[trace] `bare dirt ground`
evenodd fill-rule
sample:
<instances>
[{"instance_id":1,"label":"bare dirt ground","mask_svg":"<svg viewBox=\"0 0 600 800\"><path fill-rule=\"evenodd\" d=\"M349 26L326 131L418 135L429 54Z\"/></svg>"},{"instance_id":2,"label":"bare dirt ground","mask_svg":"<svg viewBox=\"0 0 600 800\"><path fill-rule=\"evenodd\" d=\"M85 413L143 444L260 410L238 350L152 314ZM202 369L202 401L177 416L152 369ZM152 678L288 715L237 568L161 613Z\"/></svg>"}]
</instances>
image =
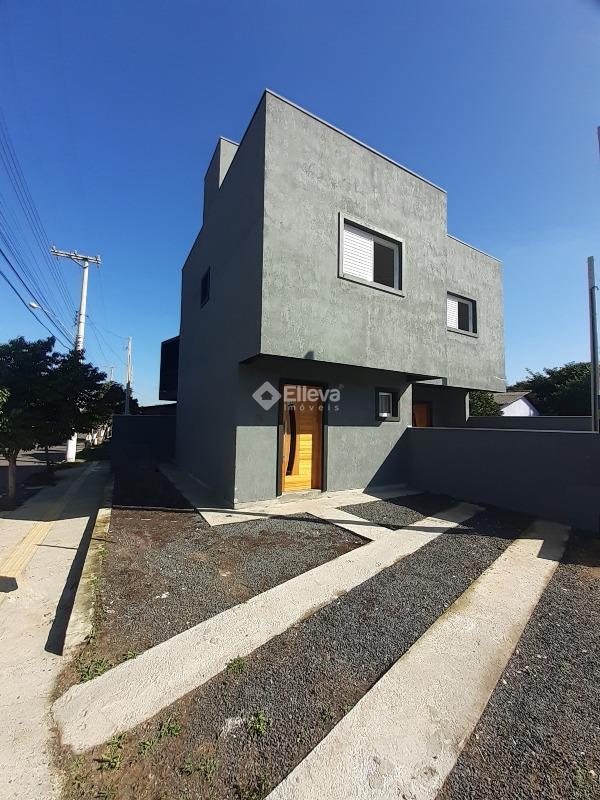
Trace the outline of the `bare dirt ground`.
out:
<instances>
[{"instance_id":1,"label":"bare dirt ground","mask_svg":"<svg viewBox=\"0 0 600 800\"><path fill-rule=\"evenodd\" d=\"M235 523L211 528L159 471L147 470L140 473L116 476L111 522L100 575L97 582L93 632L88 642L62 676L57 689L57 695L74 683L91 679L117 664L261 592L364 544L361 538L309 515Z\"/></svg>"}]
</instances>

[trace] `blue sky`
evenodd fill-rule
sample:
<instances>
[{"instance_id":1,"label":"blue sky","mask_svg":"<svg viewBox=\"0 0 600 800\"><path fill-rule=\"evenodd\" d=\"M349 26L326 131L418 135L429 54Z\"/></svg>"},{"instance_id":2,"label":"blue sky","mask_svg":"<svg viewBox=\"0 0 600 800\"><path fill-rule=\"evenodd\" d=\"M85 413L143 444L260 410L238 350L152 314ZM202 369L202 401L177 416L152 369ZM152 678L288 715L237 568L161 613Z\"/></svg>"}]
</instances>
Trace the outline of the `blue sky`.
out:
<instances>
[{"instance_id":1,"label":"blue sky","mask_svg":"<svg viewBox=\"0 0 600 800\"><path fill-rule=\"evenodd\" d=\"M595 253L600 271L600 170L595 127L600 123L600 3L596 0L421 0L318 2L201 2L197 0L105 0L101 3L77 0L0 0L0 97L8 126L32 195L49 238L60 247L102 254L103 267L91 271L86 346L88 356L100 365L114 364L116 378L123 380L125 336L133 336L134 391L145 404L157 401L160 340L178 333L180 270L201 224L203 176L218 135L239 140L265 86L275 90L448 190L448 231L504 261L507 378L511 381L523 376L526 367L539 368L589 358L586 257ZM3 283L0 287L0 342L19 334L35 337L45 334ZM73 297L78 297L79 270L66 260L61 265ZM7 202L17 203L2 174L0 188Z\"/></svg>"}]
</instances>

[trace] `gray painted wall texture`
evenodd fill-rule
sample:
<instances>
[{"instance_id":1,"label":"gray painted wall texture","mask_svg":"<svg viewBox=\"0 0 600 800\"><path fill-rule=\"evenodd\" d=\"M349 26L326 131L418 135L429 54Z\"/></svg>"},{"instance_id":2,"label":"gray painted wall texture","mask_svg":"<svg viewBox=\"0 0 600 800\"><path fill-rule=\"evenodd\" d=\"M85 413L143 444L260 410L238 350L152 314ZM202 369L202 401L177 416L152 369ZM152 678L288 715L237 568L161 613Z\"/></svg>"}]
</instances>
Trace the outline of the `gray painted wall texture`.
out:
<instances>
[{"instance_id":1,"label":"gray painted wall texture","mask_svg":"<svg viewBox=\"0 0 600 800\"><path fill-rule=\"evenodd\" d=\"M312 352L314 359L435 377L447 377L449 385L502 391L504 387L503 326L501 267L498 261L446 236L446 193L380 156L280 98L266 94L265 211L262 304L261 353L301 358ZM340 214L405 242L403 297L338 277ZM459 292L477 301L479 329L477 338L446 330L446 292Z\"/></svg>"},{"instance_id":2,"label":"gray painted wall texture","mask_svg":"<svg viewBox=\"0 0 600 800\"><path fill-rule=\"evenodd\" d=\"M202 229L183 267L177 425L177 463L184 469L212 488L216 495L227 501L233 501L235 477L236 417L239 362L258 353L260 344L261 269L262 257L264 145L264 103L261 102L234 156L210 209L209 222ZM201 308L200 299L201 279L209 267L211 271L209 301Z\"/></svg>"},{"instance_id":3,"label":"gray painted wall texture","mask_svg":"<svg viewBox=\"0 0 600 800\"><path fill-rule=\"evenodd\" d=\"M412 428L406 432L410 469L409 477L411 485L430 491L443 493L474 502L494 505L564 522L594 532L599 532L600 508L600 435L589 432L578 432L431 428Z\"/></svg>"},{"instance_id":4,"label":"gray painted wall texture","mask_svg":"<svg viewBox=\"0 0 600 800\"><path fill-rule=\"evenodd\" d=\"M127 468L133 464L138 463L150 466L157 466L160 462L172 460L175 452L175 432L176 420L175 416L159 415L155 416L149 415L115 415L113 419L113 426L110 450L111 454L111 465L113 469Z\"/></svg>"}]
</instances>

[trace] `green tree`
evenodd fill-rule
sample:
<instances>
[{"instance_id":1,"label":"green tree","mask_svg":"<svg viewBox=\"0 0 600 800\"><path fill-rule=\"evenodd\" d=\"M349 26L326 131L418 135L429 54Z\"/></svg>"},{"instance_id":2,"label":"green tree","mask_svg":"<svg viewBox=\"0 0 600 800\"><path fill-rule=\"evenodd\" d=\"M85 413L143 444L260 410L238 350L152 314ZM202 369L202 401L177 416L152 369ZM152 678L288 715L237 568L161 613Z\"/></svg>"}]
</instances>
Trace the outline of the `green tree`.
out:
<instances>
[{"instance_id":1,"label":"green tree","mask_svg":"<svg viewBox=\"0 0 600 800\"><path fill-rule=\"evenodd\" d=\"M539 372L527 370L528 377L510 387L510 390L532 392L534 403L542 415L586 416L590 414L591 405L590 390L590 364L586 362L569 362L562 367L546 368Z\"/></svg>"},{"instance_id":2,"label":"green tree","mask_svg":"<svg viewBox=\"0 0 600 800\"><path fill-rule=\"evenodd\" d=\"M475 390L469 393L470 416L501 416L501 407L495 402L492 392Z\"/></svg>"},{"instance_id":3,"label":"green tree","mask_svg":"<svg viewBox=\"0 0 600 800\"><path fill-rule=\"evenodd\" d=\"M16 465L19 452L39 446L46 448L64 441L76 432L88 432L109 418L116 403L115 393L105 381L106 375L85 361L79 351L62 354L54 352L54 338L30 342L20 337L0 346L0 387L7 396L0 417L0 453L8 460L7 499L9 504L14 504L16 497Z\"/></svg>"},{"instance_id":4,"label":"green tree","mask_svg":"<svg viewBox=\"0 0 600 800\"><path fill-rule=\"evenodd\" d=\"M7 494L9 503L14 503L16 495L16 463L19 452L23 449L33 449L37 444L45 415L43 404L51 374L58 364L59 355L53 353L54 338L29 342L20 337L0 346L0 385L6 397L0 418L0 453L8 460L7 483Z\"/></svg>"}]
</instances>

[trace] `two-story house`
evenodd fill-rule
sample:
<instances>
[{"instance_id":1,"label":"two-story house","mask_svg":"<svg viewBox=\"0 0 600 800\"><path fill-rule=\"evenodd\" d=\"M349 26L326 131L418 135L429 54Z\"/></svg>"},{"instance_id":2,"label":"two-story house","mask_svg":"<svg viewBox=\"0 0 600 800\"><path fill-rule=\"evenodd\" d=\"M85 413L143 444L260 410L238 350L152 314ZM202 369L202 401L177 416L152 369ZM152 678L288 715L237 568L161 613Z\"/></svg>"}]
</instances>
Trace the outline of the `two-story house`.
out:
<instances>
[{"instance_id":1,"label":"two-story house","mask_svg":"<svg viewBox=\"0 0 600 800\"><path fill-rule=\"evenodd\" d=\"M203 225L183 268L177 402L176 462L229 503L267 499L288 491L337 490L398 484L406 475L401 435L409 425L455 426L465 424L469 389L504 390L503 310L501 264L491 257L447 234L446 191L280 96L266 90L239 144L220 138L205 175Z\"/></svg>"}]
</instances>

